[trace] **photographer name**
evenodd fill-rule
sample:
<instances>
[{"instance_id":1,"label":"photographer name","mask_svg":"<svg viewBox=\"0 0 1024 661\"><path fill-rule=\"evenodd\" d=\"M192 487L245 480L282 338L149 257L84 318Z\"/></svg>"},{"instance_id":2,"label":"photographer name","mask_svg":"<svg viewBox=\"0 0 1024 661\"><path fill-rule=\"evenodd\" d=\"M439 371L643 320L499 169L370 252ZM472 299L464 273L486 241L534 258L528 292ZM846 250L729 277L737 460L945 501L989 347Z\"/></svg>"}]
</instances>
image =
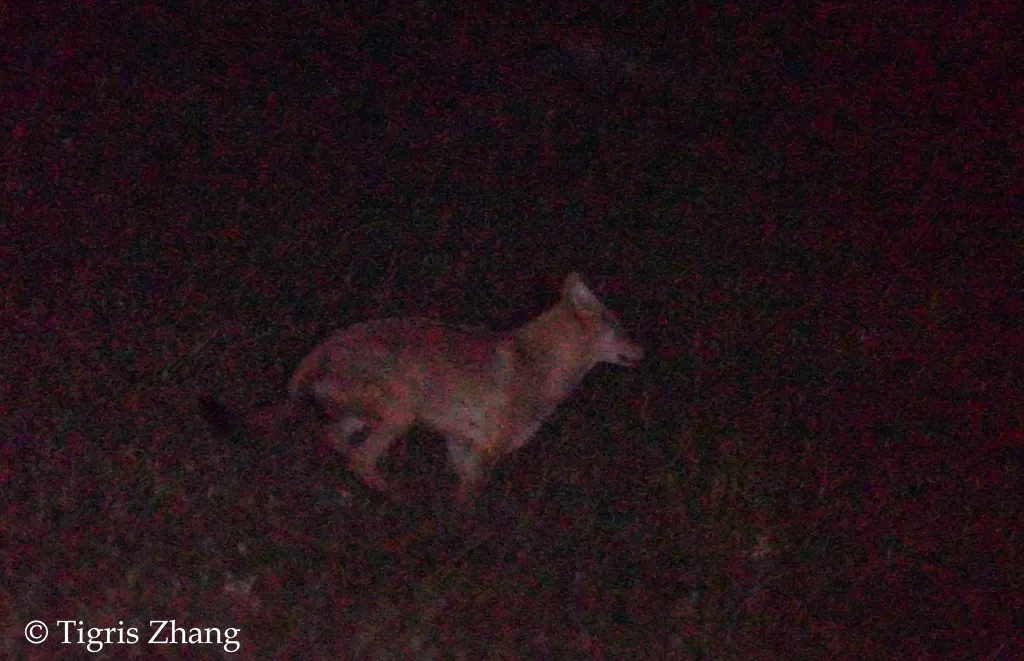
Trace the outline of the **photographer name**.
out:
<instances>
[{"instance_id":1,"label":"photographer name","mask_svg":"<svg viewBox=\"0 0 1024 661\"><path fill-rule=\"evenodd\" d=\"M84 644L89 652L96 653L102 650L105 645L134 645L141 642L152 645L220 645L225 653L233 653L239 650L240 644L237 638L240 632L240 628L194 627L188 628L178 625L176 620L151 620L147 631L141 633L138 627L124 627L122 621L118 622L118 627L86 628L83 621L65 620L57 620L62 644Z\"/></svg>"}]
</instances>

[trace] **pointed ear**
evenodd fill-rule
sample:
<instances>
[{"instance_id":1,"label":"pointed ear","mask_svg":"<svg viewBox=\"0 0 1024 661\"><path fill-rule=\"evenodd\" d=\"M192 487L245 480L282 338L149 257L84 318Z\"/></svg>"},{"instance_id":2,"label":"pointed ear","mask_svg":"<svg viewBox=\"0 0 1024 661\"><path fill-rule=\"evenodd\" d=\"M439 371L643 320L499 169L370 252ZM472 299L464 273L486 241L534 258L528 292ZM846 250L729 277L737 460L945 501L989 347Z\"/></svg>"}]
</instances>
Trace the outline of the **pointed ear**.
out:
<instances>
[{"instance_id":1,"label":"pointed ear","mask_svg":"<svg viewBox=\"0 0 1024 661\"><path fill-rule=\"evenodd\" d=\"M585 309L598 304L598 299L583 282L581 278L577 273L573 272L566 279L563 289L563 300L571 307L575 309Z\"/></svg>"}]
</instances>

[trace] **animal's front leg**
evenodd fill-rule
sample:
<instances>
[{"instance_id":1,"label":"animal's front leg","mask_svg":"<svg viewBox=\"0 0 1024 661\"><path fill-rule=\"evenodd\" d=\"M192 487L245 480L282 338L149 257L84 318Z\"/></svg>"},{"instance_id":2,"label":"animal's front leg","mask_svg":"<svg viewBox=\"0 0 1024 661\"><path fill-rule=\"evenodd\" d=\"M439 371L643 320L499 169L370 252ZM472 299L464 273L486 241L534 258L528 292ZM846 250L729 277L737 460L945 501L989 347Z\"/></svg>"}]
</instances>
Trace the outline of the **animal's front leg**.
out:
<instances>
[{"instance_id":1,"label":"animal's front leg","mask_svg":"<svg viewBox=\"0 0 1024 661\"><path fill-rule=\"evenodd\" d=\"M471 507L477 500L486 481L487 467L487 462L483 453L475 447L472 442L464 439L449 439L447 443L448 460L451 467L457 474L459 478L459 484L454 498L460 507Z\"/></svg>"}]
</instances>

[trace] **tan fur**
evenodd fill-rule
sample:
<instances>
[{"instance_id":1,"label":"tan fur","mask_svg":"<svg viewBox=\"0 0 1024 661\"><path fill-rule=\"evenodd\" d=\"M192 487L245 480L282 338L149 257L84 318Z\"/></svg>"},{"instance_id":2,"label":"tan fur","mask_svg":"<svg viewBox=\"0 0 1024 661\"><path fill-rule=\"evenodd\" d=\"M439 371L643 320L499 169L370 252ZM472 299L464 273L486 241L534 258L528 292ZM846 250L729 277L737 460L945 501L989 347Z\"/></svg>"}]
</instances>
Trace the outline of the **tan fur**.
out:
<instances>
[{"instance_id":1,"label":"tan fur","mask_svg":"<svg viewBox=\"0 0 1024 661\"><path fill-rule=\"evenodd\" d=\"M461 479L456 499L464 505L478 494L491 467L504 456L522 447L593 366L602 362L631 366L643 358L644 350L620 330L615 318L574 272L566 279L559 302L515 332L501 334L448 326L423 318L397 318L369 321L343 329L316 347L299 365L290 379L287 402L259 410L238 426L261 432L297 423L307 405L314 402L329 421L322 427L327 440L347 455L350 468L371 488L388 493L388 484L378 469L377 462L413 424L428 428L445 437L449 463ZM230 412L218 401L203 397L201 403L215 429L224 432L236 425ZM362 431L365 437L360 444L350 442Z\"/></svg>"},{"instance_id":2,"label":"tan fur","mask_svg":"<svg viewBox=\"0 0 1024 661\"><path fill-rule=\"evenodd\" d=\"M560 302L512 334L500 334L450 327L422 318L398 318L369 321L341 330L314 349L299 365L289 383L289 410L294 410L303 399L310 397L334 418L324 429L329 441L348 456L350 468L370 487L385 492L389 486L377 468L377 460L413 425L422 425L445 437L450 465L461 477L457 498L464 503L479 493L487 473L498 459L522 447L593 366L600 362L631 365L643 358L643 349L620 332L613 313L606 309L575 273L565 280ZM365 429L368 433L360 445L350 445L351 436Z\"/></svg>"}]
</instances>

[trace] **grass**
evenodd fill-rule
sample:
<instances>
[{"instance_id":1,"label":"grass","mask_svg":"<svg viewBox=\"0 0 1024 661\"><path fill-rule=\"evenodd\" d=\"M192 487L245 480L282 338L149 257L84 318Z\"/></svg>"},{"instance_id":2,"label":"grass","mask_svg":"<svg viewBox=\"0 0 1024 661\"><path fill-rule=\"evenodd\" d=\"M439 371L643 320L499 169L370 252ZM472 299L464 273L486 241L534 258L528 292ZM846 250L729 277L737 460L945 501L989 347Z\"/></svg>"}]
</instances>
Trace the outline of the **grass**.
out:
<instances>
[{"instance_id":1,"label":"grass","mask_svg":"<svg viewBox=\"0 0 1024 661\"><path fill-rule=\"evenodd\" d=\"M859 385L886 370L863 371L886 354L869 355L853 340L794 351L791 332L742 302L762 299L733 290L734 305L703 309L704 324L685 354L671 348L682 336L646 337L659 349L639 372L599 369L521 454L502 466L474 518L457 526L446 517L446 480L436 438L415 433L391 463L418 505L400 508L366 492L307 428L280 439L213 439L198 418L197 395L215 383L239 405L265 399L285 372L277 348L300 344L292 329L229 328L199 306L178 318L191 332L174 333L155 324L144 332L153 344L102 335L100 316L62 312L59 352L24 325L21 344L7 344L7 355L31 369L24 393L51 392L50 398L26 397L5 444L0 502L4 516L6 622L71 619L89 626L149 629L148 620L175 620L182 627L237 627L244 658L727 658L882 657L895 647L938 656L961 645L959 632L977 619L1009 626L1012 615L983 606L985 596L1015 580L1006 525L1013 514L999 500L944 500L962 473L929 454L911 466L907 446L941 442L942 427L891 380L878 390L845 385L840 372L859 362ZM109 645L98 657L214 658L221 646ZM18 630L6 639L7 653L31 659L81 655L81 645L25 647ZM947 607L947 598L964 599L960 617L941 624L913 604ZM975 535L989 535L996 574L978 564L972 545Z\"/></svg>"},{"instance_id":2,"label":"grass","mask_svg":"<svg viewBox=\"0 0 1024 661\"><path fill-rule=\"evenodd\" d=\"M561 26L535 35L515 21L485 40L414 37L417 71L389 70L372 15L325 19L284 13L246 24L230 4L183 15L146 8L124 33L125 18L92 7L58 27L0 10L0 22L25 44L0 127L0 257L3 267L0 340L0 659L83 659L90 627L148 637L151 619L238 633L238 659L1008 659L1021 648L1020 449L1019 237L1011 220L1016 177L1000 173L998 130L1011 125L1011 90L993 66L1000 21L971 29L960 14L938 15L964 55L964 67L931 63L926 15L913 14L913 41L894 12L699 11L690 38L659 47ZM467 521L451 520L437 439L415 432L391 460L415 505L399 508L366 492L307 427L279 438L213 439L199 417L198 397L216 394L240 410L274 398L298 359L331 329L372 317L413 313L510 328L541 308L569 270L581 270L649 349L640 370L597 369L525 449L498 468L479 510ZM159 645L113 641L88 658L223 659L225 644ZM822 35L834 32L913 50L891 58ZM23 631L35 619L50 626L50 640L32 647ZM977 219L998 220L1000 229L974 231ZM77 621L63 645L58 620ZM662 34L660 18L637 34Z\"/></svg>"}]
</instances>

